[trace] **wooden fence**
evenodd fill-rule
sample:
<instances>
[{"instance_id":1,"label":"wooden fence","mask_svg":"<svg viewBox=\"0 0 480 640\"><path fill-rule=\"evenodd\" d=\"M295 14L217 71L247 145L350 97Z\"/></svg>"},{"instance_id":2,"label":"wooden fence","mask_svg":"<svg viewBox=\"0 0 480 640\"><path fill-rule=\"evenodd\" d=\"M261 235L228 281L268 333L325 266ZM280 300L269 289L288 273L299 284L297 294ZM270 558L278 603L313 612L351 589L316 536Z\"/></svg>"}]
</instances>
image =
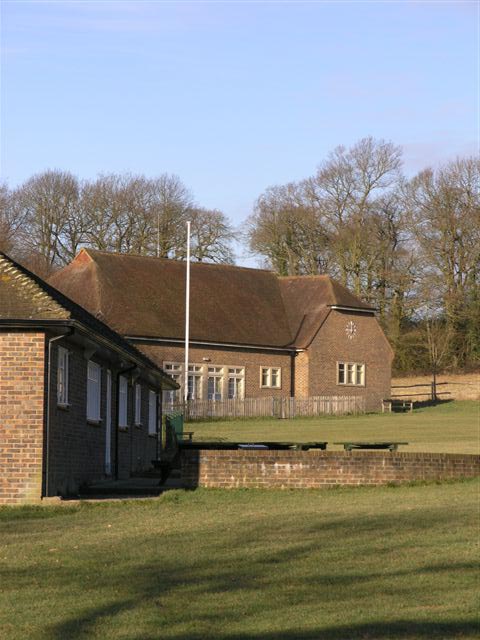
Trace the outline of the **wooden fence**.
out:
<instances>
[{"instance_id":1,"label":"wooden fence","mask_svg":"<svg viewBox=\"0 0 480 640\"><path fill-rule=\"evenodd\" d=\"M322 415L339 415L365 413L365 398L357 396L317 396L315 397L299 398L289 397L281 398L267 397L263 398L229 399L221 401L205 400L190 401L185 404L175 404L165 403L163 409L165 413L182 412L186 421L215 418L242 418L265 417L285 418L304 417L310 417Z\"/></svg>"},{"instance_id":2,"label":"wooden fence","mask_svg":"<svg viewBox=\"0 0 480 640\"><path fill-rule=\"evenodd\" d=\"M403 385L392 386L391 389L415 389L415 391L420 388L426 388L429 390L422 392L412 392L391 394L392 399L398 398L404 399L408 398L410 399L421 396L422 400L427 399L434 401L441 395L451 395L451 392L447 391L438 391L437 388L443 385L454 384L456 383L442 382L438 382L434 383L433 381L425 384Z\"/></svg>"}]
</instances>

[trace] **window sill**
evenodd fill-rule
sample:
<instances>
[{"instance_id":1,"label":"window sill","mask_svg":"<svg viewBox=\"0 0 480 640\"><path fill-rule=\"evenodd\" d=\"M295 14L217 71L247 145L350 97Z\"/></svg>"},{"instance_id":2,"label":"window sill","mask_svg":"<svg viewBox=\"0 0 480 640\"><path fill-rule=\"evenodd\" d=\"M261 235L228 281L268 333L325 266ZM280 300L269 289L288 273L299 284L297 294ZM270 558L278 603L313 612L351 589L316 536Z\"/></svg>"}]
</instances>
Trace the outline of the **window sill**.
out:
<instances>
[{"instance_id":1,"label":"window sill","mask_svg":"<svg viewBox=\"0 0 480 640\"><path fill-rule=\"evenodd\" d=\"M157 434L153 433L148 433L148 437L150 438L157 439Z\"/></svg>"},{"instance_id":2,"label":"window sill","mask_svg":"<svg viewBox=\"0 0 480 640\"><path fill-rule=\"evenodd\" d=\"M68 403L57 403L57 408L63 411L67 411L69 410L71 405Z\"/></svg>"},{"instance_id":3,"label":"window sill","mask_svg":"<svg viewBox=\"0 0 480 640\"><path fill-rule=\"evenodd\" d=\"M128 426L119 426L118 429L119 431L124 432L128 432L129 428Z\"/></svg>"},{"instance_id":4,"label":"window sill","mask_svg":"<svg viewBox=\"0 0 480 640\"><path fill-rule=\"evenodd\" d=\"M102 424L102 420L100 419L93 419L87 418L87 424L91 425L92 426L101 426Z\"/></svg>"},{"instance_id":5,"label":"window sill","mask_svg":"<svg viewBox=\"0 0 480 640\"><path fill-rule=\"evenodd\" d=\"M134 424L135 428L140 429L142 429L143 425L142 423L136 423Z\"/></svg>"},{"instance_id":6,"label":"window sill","mask_svg":"<svg viewBox=\"0 0 480 640\"><path fill-rule=\"evenodd\" d=\"M340 387L344 387L353 388L351 387L358 388L365 388L365 385L363 384L345 383L337 383L337 386Z\"/></svg>"}]
</instances>

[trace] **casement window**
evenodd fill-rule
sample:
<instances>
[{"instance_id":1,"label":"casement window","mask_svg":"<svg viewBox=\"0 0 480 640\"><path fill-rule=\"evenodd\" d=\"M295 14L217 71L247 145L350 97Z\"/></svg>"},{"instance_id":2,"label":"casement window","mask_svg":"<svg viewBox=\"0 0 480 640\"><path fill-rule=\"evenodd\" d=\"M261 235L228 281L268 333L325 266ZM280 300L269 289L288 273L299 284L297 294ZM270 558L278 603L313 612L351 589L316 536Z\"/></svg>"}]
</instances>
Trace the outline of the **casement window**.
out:
<instances>
[{"instance_id":1,"label":"casement window","mask_svg":"<svg viewBox=\"0 0 480 640\"><path fill-rule=\"evenodd\" d=\"M228 399L243 399L244 395L244 368L228 368Z\"/></svg>"},{"instance_id":2,"label":"casement window","mask_svg":"<svg viewBox=\"0 0 480 640\"><path fill-rule=\"evenodd\" d=\"M181 364L171 363L164 363L163 367L166 373L176 381L180 386L182 382L182 371L183 369ZM169 404L175 404L181 402L182 398L181 393L181 387L180 389L168 391L164 392L164 401Z\"/></svg>"},{"instance_id":3,"label":"casement window","mask_svg":"<svg viewBox=\"0 0 480 640\"><path fill-rule=\"evenodd\" d=\"M263 388L281 388L281 369L276 367L261 367L260 386Z\"/></svg>"},{"instance_id":4,"label":"casement window","mask_svg":"<svg viewBox=\"0 0 480 640\"><path fill-rule=\"evenodd\" d=\"M223 374L224 370L223 367L208 367L207 394L208 399L211 400L222 401Z\"/></svg>"},{"instance_id":5,"label":"casement window","mask_svg":"<svg viewBox=\"0 0 480 640\"><path fill-rule=\"evenodd\" d=\"M363 363L359 363L337 362L337 384L341 385L356 386L365 386L365 366Z\"/></svg>"},{"instance_id":6,"label":"casement window","mask_svg":"<svg viewBox=\"0 0 480 640\"><path fill-rule=\"evenodd\" d=\"M124 376L119 376L119 387L118 391L119 395L119 427L128 427L128 379Z\"/></svg>"},{"instance_id":7,"label":"casement window","mask_svg":"<svg viewBox=\"0 0 480 640\"><path fill-rule=\"evenodd\" d=\"M101 397L101 369L100 365L92 361L88 361L87 374L87 420L98 421L100 420Z\"/></svg>"},{"instance_id":8,"label":"casement window","mask_svg":"<svg viewBox=\"0 0 480 640\"><path fill-rule=\"evenodd\" d=\"M157 394L153 391L149 389L149 401L148 408L149 406L148 421L148 433L151 435L156 435L157 429Z\"/></svg>"},{"instance_id":9,"label":"casement window","mask_svg":"<svg viewBox=\"0 0 480 640\"><path fill-rule=\"evenodd\" d=\"M202 367L199 365L189 365L188 370L188 400L197 400L202 398L202 384L203 380L202 375Z\"/></svg>"},{"instance_id":10,"label":"casement window","mask_svg":"<svg viewBox=\"0 0 480 640\"><path fill-rule=\"evenodd\" d=\"M65 348L60 346L58 347L57 370L57 403L60 405L68 405L69 399L69 351Z\"/></svg>"},{"instance_id":11,"label":"casement window","mask_svg":"<svg viewBox=\"0 0 480 640\"><path fill-rule=\"evenodd\" d=\"M137 426L141 425L141 385L136 383L135 388L135 411L134 422Z\"/></svg>"}]
</instances>

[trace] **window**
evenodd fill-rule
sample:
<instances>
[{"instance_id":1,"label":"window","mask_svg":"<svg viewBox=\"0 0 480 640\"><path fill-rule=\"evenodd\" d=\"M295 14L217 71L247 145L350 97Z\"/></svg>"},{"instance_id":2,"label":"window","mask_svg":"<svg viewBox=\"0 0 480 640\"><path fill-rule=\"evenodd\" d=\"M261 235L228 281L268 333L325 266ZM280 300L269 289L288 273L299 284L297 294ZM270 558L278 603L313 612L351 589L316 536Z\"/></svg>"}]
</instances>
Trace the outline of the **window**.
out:
<instances>
[{"instance_id":1,"label":"window","mask_svg":"<svg viewBox=\"0 0 480 640\"><path fill-rule=\"evenodd\" d=\"M135 425L141 425L141 385L136 383L135 388L135 417L134 419Z\"/></svg>"},{"instance_id":2,"label":"window","mask_svg":"<svg viewBox=\"0 0 480 640\"><path fill-rule=\"evenodd\" d=\"M151 435L155 435L157 431L157 395L154 391L150 390L149 393L149 402L148 425L148 433Z\"/></svg>"},{"instance_id":3,"label":"window","mask_svg":"<svg viewBox=\"0 0 480 640\"><path fill-rule=\"evenodd\" d=\"M260 386L264 388L281 388L281 368L263 367L261 369L261 377Z\"/></svg>"},{"instance_id":4,"label":"window","mask_svg":"<svg viewBox=\"0 0 480 640\"><path fill-rule=\"evenodd\" d=\"M339 362L337 365L337 384L341 385L358 386L364 386L365 382L365 365L362 363L347 363Z\"/></svg>"},{"instance_id":5,"label":"window","mask_svg":"<svg viewBox=\"0 0 480 640\"><path fill-rule=\"evenodd\" d=\"M63 347L59 346L58 348L57 371L57 403L60 405L67 405L68 403L69 368L69 351Z\"/></svg>"},{"instance_id":6,"label":"window","mask_svg":"<svg viewBox=\"0 0 480 640\"><path fill-rule=\"evenodd\" d=\"M100 421L101 392L101 369L100 365L92 361L88 361L87 380L87 420Z\"/></svg>"},{"instance_id":7,"label":"window","mask_svg":"<svg viewBox=\"0 0 480 640\"><path fill-rule=\"evenodd\" d=\"M223 367L208 367L208 375L207 396L209 400L215 400L219 401L222 400L223 372Z\"/></svg>"},{"instance_id":8,"label":"window","mask_svg":"<svg viewBox=\"0 0 480 640\"><path fill-rule=\"evenodd\" d=\"M181 386L182 379L182 365L173 363L164 363L164 368L165 372L169 375ZM164 392L164 400L166 403L173 404L178 403L182 401L181 392L181 387L180 389L168 391Z\"/></svg>"},{"instance_id":9,"label":"window","mask_svg":"<svg viewBox=\"0 0 480 640\"><path fill-rule=\"evenodd\" d=\"M120 376L119 381L119 427L128 427L128 382L126 376Z\"/></svg>"},{"instance_id":10,"label":"window","mask_svg":"<svg viewBox=\"0 0 480 640\"><path fill-rule=\"evenodd\" d=\"M201 399L202 395L202 367L198 365L189 365L188 370L188 400L196 400Z\"/></svg>"},{"instance_id":11,"label":"window","mask_svg":"<svg viewBox=\"0 0 480 640\"><path fill-rule=\"evenodd\" d=\"M244 397L244 368L228 368L228 399L240 399Z\"/></svg>"}]
</instances>

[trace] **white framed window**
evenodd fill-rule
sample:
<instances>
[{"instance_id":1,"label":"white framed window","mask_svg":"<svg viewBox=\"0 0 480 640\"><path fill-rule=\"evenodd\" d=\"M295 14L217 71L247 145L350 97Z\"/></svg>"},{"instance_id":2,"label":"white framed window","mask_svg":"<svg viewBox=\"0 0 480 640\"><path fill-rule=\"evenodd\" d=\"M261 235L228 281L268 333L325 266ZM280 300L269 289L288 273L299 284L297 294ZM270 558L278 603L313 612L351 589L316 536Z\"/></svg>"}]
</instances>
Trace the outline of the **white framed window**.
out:
<instances>
[{"instance_id":1,"label":"white framed window","mask_svg":"<svg viewBox=\"0 0 480 640\"><path fill-rule=\"evenodd\" d=\"M181 364L173 363L164 363L163 368L165 372L177 382L180 386L180 388L176 390L166 391L164 393L164 401L168 404L175 404L181 402L183 397L182 394L182 374L183 368Z\"/></svg>"},{"instance_id":2,"label":"white framed window","mask_svg":"<svg viewBox=\"0 0 480 640\"><path fill-rule=\"evenodd\" d=\"M260 386L263 388L281 388L281 368L277 367L261 367L260 378Z\"/></svg>"},{"instance_id":3,"label":"white framed window","mask_svg":"<svg viewBox=\"0 0 480 640\"><path fill-rule=\"evenodd\" d=\"M69 399L69 351L65 348L60 346L58 347L57 368L57 403L60 405L68 405Z\"/></svg>"},{"instance_id":4,"label":"white framed window","mask_svg":"<svg viewBox=\"0 0 480 640\"><path fill-rule=\"evenodd\" d=\"M151 435L156 435L157 429L157 394L153 391L149 389L149 402L148 407L149 405L148 422L148 433Z\"/></svg>"},{"instance_id":5,"label":"white framed window","mask_svg":"<svg viewBox=\"0 0 480 640\"><path fill-rule=\"evenodd\" d=\"M193 364L188 366L188 400L198 400L202 398L202 391L203 381L202 370L202 366Z\"/></svg>"},{"instance_id":6,"label":"white framed window","mask_svg":"<svg viewBox=\"0 0 480 640\"><path fill-rule=\"evenodd\" d=\"M142 395L141 384L136 383L135 388L135 412L134 421L135 425L141 425L141 397Z\"/></svg>"},{"instance_id":7,"label":"white framed window","mask_svg":"<svg viewBox=\"0 0 480 640\"><path fill-rule=\"evenodd\" d=\"M244 368L236 367L232 368L228 368L228 384L227 393L228 399L243 399L244 395Z\"/></svg>"},{"instance_id":8,"label":"white framed window","mask_svg":"<svg viewBox=\"0 0 480 640\"><path fill-rule=\"evenodd\" d=\"M101 366L98 364L90 360L88 361L87 374L87 420L100 421L101 399Z\"/></svg>"},{"instance_id":9,"label":"white framed window","mask_svg":"<svg viewBox=\"0 0 480 640\"><path fill-rule=\"evenodd\" d=\"M337 385L358 386L365 386L365 364L361 363L341 362L337 362Z\"/></svg>"},{"instance_id":10,"label":"white framed window","mask_svg":"<svg viewBox=\"0 0 480 640\"><path fill-rule=\"evenodd\" d=\"M128 379L124 376L119 376L119 387L118 391L119 395L119 427L128 427Z\"/></svg>"},{"instance_id":11,"label":"white framed window","mask_svg":"<svg viewBox=\"0 0 480 640\"><path fill-rule=\"evenodd\" d=\"M223 381L223 375L224 371L223 367L209 366L208 369L207 392L207 396L209 400L222 401Z\"/></svg>"}]
</instances>

